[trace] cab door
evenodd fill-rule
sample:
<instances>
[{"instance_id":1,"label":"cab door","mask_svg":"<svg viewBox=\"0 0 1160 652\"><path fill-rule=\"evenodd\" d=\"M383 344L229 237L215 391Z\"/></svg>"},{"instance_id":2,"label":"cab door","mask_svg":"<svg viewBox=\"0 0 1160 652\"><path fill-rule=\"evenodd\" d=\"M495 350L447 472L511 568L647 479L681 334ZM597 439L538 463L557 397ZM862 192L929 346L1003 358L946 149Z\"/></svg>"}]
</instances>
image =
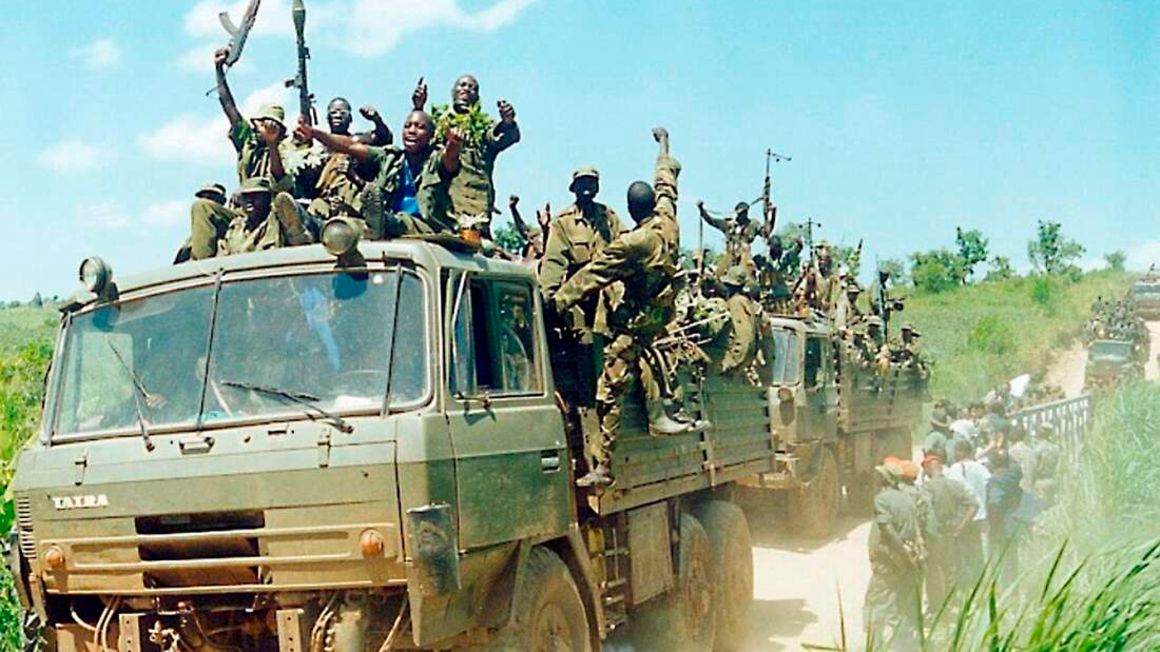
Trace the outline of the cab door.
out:
<instances>
[{"instance_id":1,"label":"cab door","mask_svg":"<svg viewBox=\"0 0 1160 652\"><path fill-rule=\"evenodd\" d=\"M446 305L451 312L447 331L448 399L445 403L455 459L459 499L459 532L461 549L469 549L522 538L563 533L571 520L572 506L570 497L571 471L562 417L551 394L538 293L528 278L458 273L448 277Z\"/></svg>"}]
</instances>

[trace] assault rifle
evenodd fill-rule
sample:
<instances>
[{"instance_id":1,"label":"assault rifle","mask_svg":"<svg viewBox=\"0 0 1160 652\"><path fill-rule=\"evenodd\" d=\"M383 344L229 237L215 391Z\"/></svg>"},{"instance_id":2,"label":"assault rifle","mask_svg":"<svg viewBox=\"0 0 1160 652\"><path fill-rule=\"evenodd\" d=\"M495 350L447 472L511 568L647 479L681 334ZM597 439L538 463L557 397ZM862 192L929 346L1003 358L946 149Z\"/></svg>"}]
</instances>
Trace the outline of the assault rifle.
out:
<instances>
[{"instance_id":1,"label":"assault rifle","mask_svg":"<svg viewBox=\"0 0 1160 652\"><path fill-rule=\"evenodd\" d=\"M317 123L317 117L314 110L314 97L308 87L307 64L310 54L305 41L305 25L306 13L303 0L293 0L292 7L292 16L296 32L297 62L297 73L295 77L286 81L284 86L296 88L298 92L300 114L308 124L313 125Z\"/></svg>"},{"instance_id":2,"label":"assault rifle","mask_svg":"<svg viewBox=\"0 0 1160 652\"><path fill-rule=\"evenodd\" d=\"M232 67L240 58L250 31L254 25L261 0L251 0L246 9L239 25L235 25L229 16L228 12L223 11L218 14L219 22L231 38L227 46L228 54L224 64L226 68ZM206 92L207 96L219 91L218 85Z\"/></svg>"}]
</instances>

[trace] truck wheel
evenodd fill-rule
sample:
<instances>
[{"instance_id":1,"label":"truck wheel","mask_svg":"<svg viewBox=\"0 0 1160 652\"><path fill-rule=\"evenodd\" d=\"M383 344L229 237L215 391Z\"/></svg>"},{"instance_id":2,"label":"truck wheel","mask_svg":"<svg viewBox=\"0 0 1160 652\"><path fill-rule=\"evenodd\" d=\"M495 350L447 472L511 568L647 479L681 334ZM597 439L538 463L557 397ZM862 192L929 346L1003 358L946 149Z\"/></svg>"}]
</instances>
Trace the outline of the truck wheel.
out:
<instances>
[{"instance_id":1,"label":"truck wheel","mask_svg":"<svg viewBox=\"0 0 1160 652\"><path fill-rule=\"evenodd\" d=\"M713 557L710 542L702 525L689 513L680 516L679 573L673 590L647 604L635 615L637 622L633 637L636 649L651 652L703 652L714 648L715 624Z\"/></svg>"},{"instance_id":2,"label":"truck wheel","mask_svg":"<svg viewBox=\"0 0 1160 652\"><path fill-rule=\"evenodd\" d=\"M574 580L564 562L551 550L538 546L531 549L520 586L514 599L512 624L500 633L497 640L482 649L488 652L592 652L585 608Z\"/></svg>"},{"instance_id":3,"label":"truck wheel","mask_svg":"<svg viewBox=\"0 0 1160 652\"><path fill-rule=\"evenodd\" d=\"M798 533L811 538L823 538L829 536L833 529L839 505L840 491L837 462L829 448L821 452L822 457L821 466L813 477L803 482L799 488L790 492L788 503L791 522Z\"/></svg>"},{"instance_id":4,"label":"truck wheel","mask_svg":"<svg viewBox=\"0 0 1160 652\"><path fill-rule=\"evenodd\" d=\"M753 576L753 555L748 524L744 513L736 504L714 499L698 509L697 515L707 533L713 559L714 583L717 589L714 596L715 602L716 629L713 649L719 652L729 652L741 648L749 634L754 581Z\"/></svg>"}]
</instances>

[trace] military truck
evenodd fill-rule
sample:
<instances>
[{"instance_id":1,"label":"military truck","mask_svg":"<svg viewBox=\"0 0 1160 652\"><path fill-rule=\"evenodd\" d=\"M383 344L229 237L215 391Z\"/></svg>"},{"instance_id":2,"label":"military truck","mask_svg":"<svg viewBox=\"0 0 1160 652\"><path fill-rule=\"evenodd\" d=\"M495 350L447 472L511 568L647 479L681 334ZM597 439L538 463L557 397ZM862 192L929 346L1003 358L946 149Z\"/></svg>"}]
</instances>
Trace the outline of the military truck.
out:
<instances>
[{"instance_id":1,"label":"military truck","mask_svg":"<svg viewBox=\"0 0 1160 652\"><path fill-rule=\"evenodd\" d=\"M321 233L324 244L189 262L121 280L100 259L85 260L80 275L85 289L64 308L50 373L40 436L20 455L11 489L19 515L8 561L24 605L39 621L49 649L71 652L162 650L597 650L608 631L634 620L653 624L659 649L734 650L747 634L753 582L748 524L732 500L732 488L744 477L775 472L772 426L784 443L793 421L769 420L766 391L724 377L699 381L700 415L714 424L704 431L660 438L647 436L640 398L626 398L625 426L615 452L613 488L584 493L573 485L581 433L555 386L536 278L523 266L479 256L457 240L359 242L356 232L334 221ZM785 371L782 404L805 403L830 390L831 368L804 368L805 380ZM829 336L788 323L781 338L787 347L832 347ZM844 457L845 449L828 439L812 450ZM785 449L810 465L805 443Z\"/></svg>"},{"instance_id":2,"label":"military truck","mask_svg":"<svg viewBox=\"0 0 1160 652\"><path fill-rule=\"evenodd\" d=\"M1133 342L1122 340L1097 339L1088 345L1084 382L1085 391L1099 393L1112 389L1122 383L1143 377L1143 357L1138 346Z\"/></svg>"},{"instance_id":3,"label":"military truck","mask_svg":"<svg viewBox=\"0 0 1160 652\"><path fill-rule=\"evenodd\" d=\"M811 537L827 537L842 506L854 512L866 512L875 492L873 468L885 456L892 455L909 460L912 456L912 431L922 418L923 402L929 399L925 374L916 369L890 364L888 368L861 363L853 344L826 321L780 316L769 319L769 355L773 362L769 387L770 425L774 434L775 468L744 480L746 502L766 502L768 490L781 493L796 531Z\"/></svg>"},{"instance_id":4,"label":"military truck","mask_svg":"<svg viewBox=\"0 0 1160 652\"><path fill-rule=\"evenodd\" d=\"M1135 301L1138 314L1145 319L1150 320L1160 319L1160 275L1153 268L1133 284L1129 294Z\"/></svg>"}]
</instances>

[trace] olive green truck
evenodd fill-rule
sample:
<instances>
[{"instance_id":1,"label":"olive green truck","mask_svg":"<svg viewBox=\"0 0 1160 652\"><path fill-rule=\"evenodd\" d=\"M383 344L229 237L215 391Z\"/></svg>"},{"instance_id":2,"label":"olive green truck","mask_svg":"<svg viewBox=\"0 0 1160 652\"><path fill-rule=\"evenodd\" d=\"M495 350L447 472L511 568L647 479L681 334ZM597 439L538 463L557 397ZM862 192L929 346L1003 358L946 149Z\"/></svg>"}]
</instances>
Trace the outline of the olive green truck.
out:
<instances>
[{"instance_id":1,"label":"olive green truck","mask_svg":"<svg viewBox=\"0 0 1160 652\"><path fill-rule=\"evenodd\" d=\"M323 234L326 243L182 264L120 280L98 258L86 261L80 274L87 289L65 307L51 368L41 434L20 456L12 489L19 515L8 561L27 611L37 617L46 649L91 652L106 650L282 651L443 650L597 650L608 632L630 621L643 621L658 649L736 649L746 638L753 583L748 524L731 499L737 480L774 470L768 391L738 380L711 377L698 385L700 410L714 425L703 432L658 438L647 435L640 399L629 399L614 462L615 486L595 494L574 487L583 423L554 380L553 365L591 368L593 360L552 358L534 274L525 267L417 239L360 243L348 233Z\"/></svg>"}]
</instances>

